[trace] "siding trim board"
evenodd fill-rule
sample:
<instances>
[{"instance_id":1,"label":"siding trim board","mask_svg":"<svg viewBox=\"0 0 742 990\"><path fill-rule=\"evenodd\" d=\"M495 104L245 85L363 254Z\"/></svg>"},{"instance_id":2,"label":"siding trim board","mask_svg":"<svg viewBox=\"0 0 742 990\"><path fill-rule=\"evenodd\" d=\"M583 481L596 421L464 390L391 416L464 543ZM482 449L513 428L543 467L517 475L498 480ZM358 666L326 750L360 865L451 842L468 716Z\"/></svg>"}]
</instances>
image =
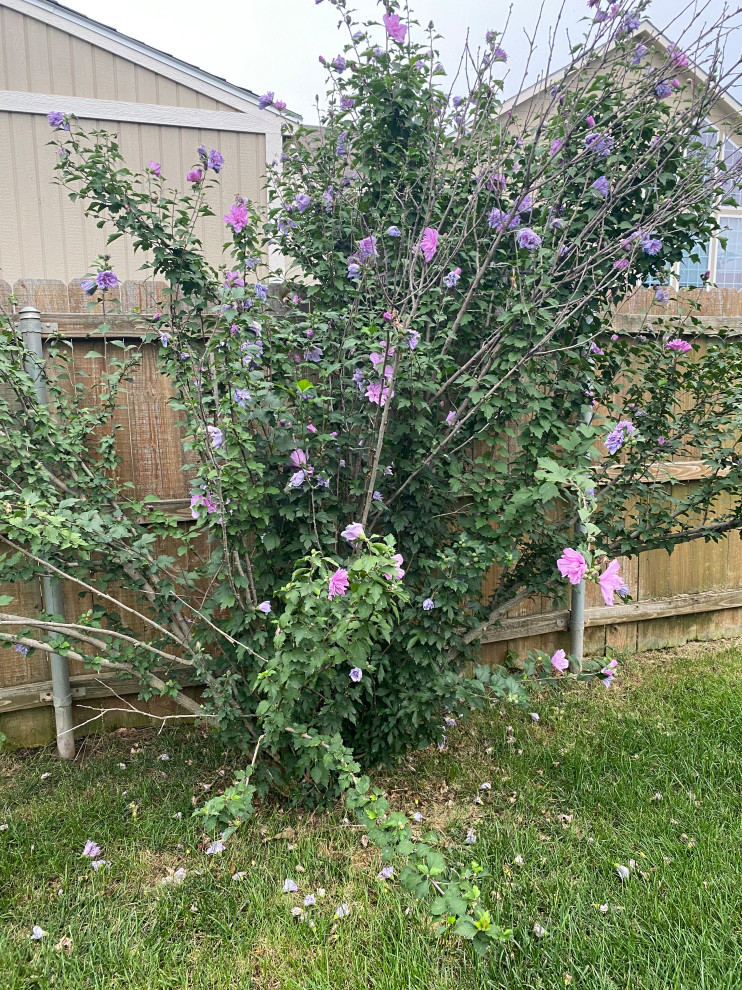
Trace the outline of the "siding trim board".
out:
<instances>
[{"instance_id":1,"label":"siding trim board","mask_svg":"<svg viewBox=\"0 0 742 990\"><path fill-rule=\"evenodd\" d=\"M47 24L183 85L193 88L223 103L227 103L244 112L257 107L260 96L216 76L142 43L79 13L47 0L3 0L1 5ZM277 111L269 108L259 111L266 122L272 118L276 120L280 119ZM296 121L301 121L300 115L288 112L287 116Z\"/></svg>"},{"instance_id":2,"label":"siding trim board","mask_svg":"<svg viewBox=\"0 0 742 990\"><path fill-rule=\"evenodd\" d=\"M78 118L121 122L148 123L164 126L261 134L274 139L268 143L280 149L281 132L280 119L267 120L251 109L241 113L207 110L183 107L104 100L63 95L0 90L0 111L18 112L46 116L52 109L74 114Z\"/></svg>"}]
</instances>

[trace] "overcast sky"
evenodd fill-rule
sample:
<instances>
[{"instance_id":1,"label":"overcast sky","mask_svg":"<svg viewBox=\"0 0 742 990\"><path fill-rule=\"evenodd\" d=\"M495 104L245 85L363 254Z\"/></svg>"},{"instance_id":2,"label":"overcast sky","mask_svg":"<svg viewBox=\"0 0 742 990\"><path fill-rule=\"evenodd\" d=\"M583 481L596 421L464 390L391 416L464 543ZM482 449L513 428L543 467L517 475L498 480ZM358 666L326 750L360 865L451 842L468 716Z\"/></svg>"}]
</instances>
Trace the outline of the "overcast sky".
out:
<instances>
[{"instance_id":1,"label":"overcast sky","mask_svg":"<svg viewBox=\"0 0 742 990\"><path fill-rule=\"evenodd\" d=\"M338 29L338 13L327 2L317 5L311 0L195 0L134 0L102 5L99 0L64 0L65 5L140 40L260 94L271 89L309 123L315 123L314 96L325 92L324 71L317 59L321 53L330 59L341 51L348 32ZM413 7L422 26L432 19L442 37L439 46L443 63L449 72L455 68L468 31L473 42L478 43L488 29L502 29L508 16L509 6L485 0L417 0ZM509 54L507 86L512 92L520 81L528 45L524 32L533 32L541 7L541 0L519 0L512 10L504 45ZM564 0L562 24L558 30L557 69L564 63L568 49L566 29L577 39L583 30L581 19L587 13L586 0ZM545 0L538 48L533 64L540 71L546 64L549 31L560 9L560 0ZM648 14L657 28L664 29L685 5L684 0L656 0ZM697 27L721 14L724 0L707 0L698 3ZM361 19L380 17L383 11L375 0L355 0ZM667 31L675 40L691 16L687 13ZM740 50L739 32L735 47Z\"/></svg>"}]
</instances>

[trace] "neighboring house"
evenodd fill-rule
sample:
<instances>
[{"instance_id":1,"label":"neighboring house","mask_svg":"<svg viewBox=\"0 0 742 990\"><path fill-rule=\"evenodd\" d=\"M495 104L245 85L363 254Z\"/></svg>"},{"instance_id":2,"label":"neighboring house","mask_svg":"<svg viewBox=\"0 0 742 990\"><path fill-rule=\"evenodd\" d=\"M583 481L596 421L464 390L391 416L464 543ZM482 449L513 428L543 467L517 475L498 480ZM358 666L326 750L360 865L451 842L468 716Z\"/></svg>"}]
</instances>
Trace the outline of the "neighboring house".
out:
<instances>
[{"instance_id":1,"label":"neighboring house","mask_svg":"<svg viewBox=\"0 0 742 990\"><path fill-rule=\"evenodd\" d=\"M727 193L736 200L736 206L722 206L718 213L723 232L709 244L700 244L695 252L698 262L689 258L675 268L673 275L677 287L700 287L703 283L701 277L709 272L708 281L723 289L742 289L742 185L729 181ZM724 92L717 102L708 122L709 126L702 139L714 156L724 161L728 169L735 167L739 170L742 159L742 105L730 92ZM503 113L513 112L521 118L540 105L553 85L564 83L571 84L564 70L558 70L504 104ZM646 19L631 39L649 48L648 62L661 53L665 55L673 43ZM706 74L697 68L689 68L675 73L691 82L706 82ZM726 238L726 248L719 242L719 238ZM739 311L736 307L729 315L736 316Z\"/></svg>"},{"instance_id":2,"label":"neighboring house","mask_svg":"<svg viewBox=\"0 0 742 990\"><path fill-rule=\"evenodd\" d=\"M0 280L12 285L28 279L60 280L64 285L82 277L105 245L106 233L84 216L82 204L69 202L66 192L53 184L54 149L47 144L51 136L46 114L52 110L73 113L85 127L116 131L125 161L136 171L156 159L169 186L185 189L185 175L196 162L199 143L219 150L226 158L219 189L210 196L210 204L219 217L227 212L237 193L264 204L266 163L277 159L281 150L281 118L274 109L259 110L258 95L124 35L50 0L0 0L0 199ZM124 237L107 248L120 279L142 280L141 257L136 257ZM201 230L208 259L217 264L222 260L223 228L212 221Z\"/></svg>"}]
</instances>

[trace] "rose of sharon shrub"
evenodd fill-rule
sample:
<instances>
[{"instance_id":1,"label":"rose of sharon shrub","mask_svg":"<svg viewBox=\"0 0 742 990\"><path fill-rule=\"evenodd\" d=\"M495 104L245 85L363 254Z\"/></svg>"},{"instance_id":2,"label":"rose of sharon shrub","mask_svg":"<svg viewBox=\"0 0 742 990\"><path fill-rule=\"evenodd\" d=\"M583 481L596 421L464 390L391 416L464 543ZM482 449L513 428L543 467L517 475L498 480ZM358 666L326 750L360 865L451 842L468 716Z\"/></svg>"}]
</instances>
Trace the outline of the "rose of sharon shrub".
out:
<instances>
[{"instance_id":1,"label":"rose of sharon shrub","mask_svg":"<svg viewBox=\"0 0 742 990\"><path fill-rule=\"evenodd\" d=\"M185 662L206 685L205 705L227 740L265 752L250 786L278 788L292 799L327 800L365 768L395 761L412 749L444 741L444 718L488 696L526 704L528 679L567 677L563 658L531 658L524 677L500 667L472 669L482 637L512 605L534 594L562 595L569 582L600 579L607 602L623 584L611 562L619 556L737 527L742 483L740 453L727 437L739 435L738 360L723 338L691 364L681 340L697 331L698 317L654 316L645 336L610 335L611 310L639 281L656 278L716 230L715 207L724 190L700 136L722 80L680 88L661 101L654 92L663 68L646 72L631 36L631 17L596 20L573 57L570 74L592 83L544 90L538 113L502 115L503 48L492 31L450 100L436 54L392 1L381 26L352 24L343 54L328 65L330 92L321 132L306 132L284 117L284 154L270 169L267 209L241 195L221 218L209 209L209 191L234 165L216 149L196 148L184 194L170 188L173 176L129 173L113 134L85 131L62 109L49 117L59 149L57 178L95 216L147 252L153 275L171 286L152 317L141 317L172 385L192 472L192 525L184 526L119 482L111 428L117 394L138 355L129 347L109 366L100 404L79 401L50 376L51 411L35 408L18 336L8 321L3 334L0 448L15 485L3 494L1 579L31 579L48 568L99 594L83 622L93 628L97 662L135 673L149 690L179 694L176 677ZM647 466L692 447L712 468L691 494L646 491ZM197 233L202 222L220 226L229 245L223 271L205 261ZM16 642L75 652L75 627L66 640L44 628L34 635L1 634ZM102 258L88 291L105 302L118 281L109 261ZM714 42L706 37L693 50L698 61ZM121 585L137 598L135 607L117 598ZM31 430L16 409L34 408ZM602 661L585 672L614 676ZM282 112L271 91L261 103ZM678 411L676 393L692 397Z\"/></svg>"}]
</instances>

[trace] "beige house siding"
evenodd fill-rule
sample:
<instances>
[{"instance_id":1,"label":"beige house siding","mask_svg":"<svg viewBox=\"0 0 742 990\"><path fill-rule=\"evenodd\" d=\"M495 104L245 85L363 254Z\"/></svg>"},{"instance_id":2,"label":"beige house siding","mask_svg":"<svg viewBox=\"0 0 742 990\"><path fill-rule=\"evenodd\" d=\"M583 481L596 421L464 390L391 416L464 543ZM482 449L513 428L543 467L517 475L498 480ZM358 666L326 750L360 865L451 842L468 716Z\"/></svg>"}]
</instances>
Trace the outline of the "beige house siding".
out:
<instances>
[{"instance_id":1,"label":"beige house siding","mask_svg":"<svg viewBox=\"0 0 742 990\"><path fill-rule=\"evenodd\" d=\"M211 110L229 110L234 108L94 45L69 33L0 5L0 89L23 92L40 92L130 102L188 107Z\"/></svg>"},{"instance_id":2,"label":"beige house siding","mask_svg":"<svg viewBox=\"0 0 742 990\"><path fill-rule=\"evenodd\" d=\"M0 112L0 172L4 177L0 187L0 278L12 284L21 279L58 279L66 283L86 275L94 258L105 249L107 231L98 229L93 219L85 217L80 203L71 203L65 191L54 184L55 149L47 144L52 134L45 117L35 114ZM218 187L209 191L207 199L217 217L201 223L199 232L208 258L215 265L223 263L222 247L227 235L221 217L227 212L237 193L264 204L266 142L263 134L222 131L127 122L91 121L80 121L85 128L103 128L117 133L124 160L134 170L142 168L151 160L159 161L168 186L186 189L185 176L197 158L196 149L199 143L221 150L226 162ZM148 276L140 270L144 257L135 255L128 238L119 238L108 249L119 278L140 280Z\"/></svg>"}]
</instances>

